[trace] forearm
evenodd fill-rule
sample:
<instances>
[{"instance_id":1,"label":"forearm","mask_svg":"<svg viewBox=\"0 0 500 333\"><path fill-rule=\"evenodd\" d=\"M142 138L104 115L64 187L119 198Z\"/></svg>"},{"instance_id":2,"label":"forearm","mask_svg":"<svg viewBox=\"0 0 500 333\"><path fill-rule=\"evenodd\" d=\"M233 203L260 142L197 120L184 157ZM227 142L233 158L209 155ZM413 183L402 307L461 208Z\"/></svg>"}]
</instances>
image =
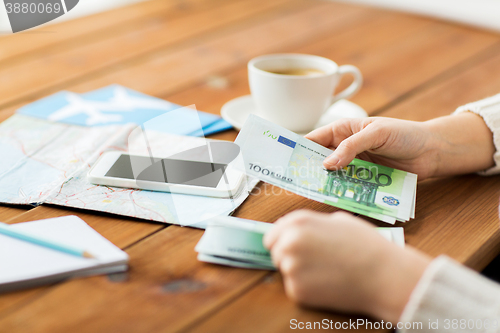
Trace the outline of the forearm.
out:
<instances>
[{"instance_id":1,"label":"forearm","mask_svg":"<svg viewBox=\"0 0 500 333\"><path fill-rule=\"evenodd\" d=\"M493 155L495 152L495 147L493 141L493 135L481 117L471 112L466 112L458 114L442 117L431 120L423 123L430 132L432 139L432 145L436 148L434 172L433 176L440 176L462 174L485 170L495 165Z\"/></svg>"},{"instance_id":2,"label":"forearm","mask_svg":"<svg viewBox=\"0 0 500 333\"><path fill-rule=\"evenodd\" d=\"M367 312L374 317L389 321L396 324L408 302L415 287L421 278L431 261L431 258L411 247L408 246L404 249L395 251L382 257L379 264L382 269L371 278L377 281L377 286L375 292L375 302L369 305L370 307Z\"/></svg>"}]
</instances>

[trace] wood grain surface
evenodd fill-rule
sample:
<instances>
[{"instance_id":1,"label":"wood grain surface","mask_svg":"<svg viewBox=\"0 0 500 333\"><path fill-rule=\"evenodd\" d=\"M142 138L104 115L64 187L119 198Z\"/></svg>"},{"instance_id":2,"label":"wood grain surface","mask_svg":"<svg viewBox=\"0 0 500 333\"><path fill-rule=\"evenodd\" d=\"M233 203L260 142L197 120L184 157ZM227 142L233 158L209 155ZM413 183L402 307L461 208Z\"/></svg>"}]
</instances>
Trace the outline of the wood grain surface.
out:
<instances>
[{"instance_id":1,"label":"wood grain surface","mask_svg":"<svg viewBox=\"0 0 500 333\"><path fill-rule=\"evenodd\" d=\"M427 18L344 3L310 0L151 0L103 13L0 38L0 121L7 119L21 106L61 90L84 92L117 83L183 105L195 104L197 109L218 114L222 105L229 100L249 93L246 64L252 57L267 53L290 52L314 54L330 58L341 64L353 64L362 70L365 81L362 90L352 99L372 115L422 121L451 113L457 106L500 92L500 34ZM49 205L26 207L1 205L0 221L14 223L75 214L130 255L130 270L126 273L69 280L51 285L0 295L0 332L286 332L291 319L302 321L346 321L366 318L299 307L286 298L279 273L223 267L198 262L193 248L203 233L199 230ZM416 218L404 225L407 243L433 256L445 254L477 270L484 268L500 251L499 217L500 177L467 176L427 180L418 184ZM270 223L296 209L309 209L332 213L336 208L304 198L261 182L234 215ZM238 132L232 130L211 136L216 139L234 140ZM348 85L348 78L339 87Z\"/></svg>"}]
</instances>

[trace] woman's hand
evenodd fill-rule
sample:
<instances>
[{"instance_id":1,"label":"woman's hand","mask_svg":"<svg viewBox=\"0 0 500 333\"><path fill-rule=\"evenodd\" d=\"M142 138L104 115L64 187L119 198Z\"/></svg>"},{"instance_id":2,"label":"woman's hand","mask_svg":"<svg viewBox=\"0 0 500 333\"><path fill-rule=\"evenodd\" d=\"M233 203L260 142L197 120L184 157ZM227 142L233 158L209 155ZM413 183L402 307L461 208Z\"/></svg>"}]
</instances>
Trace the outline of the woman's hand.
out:
<instances>
[{"instance_id":1,"label":"woman's hand","mask_svg":"<svg viewBox=\"0 0 500 333\"><path fill-rule=\"evenodd\" d=\"M326 214L309 211L296 211L283 217L276 222L276 226L265 235L264 244L271 252L273 261L282 273L286 292L289 297L302 304L315 307L367 314L385 320L397 322L408 300L411 293L430 261L428 257L408 247L404 249L386 240L368 223L347 213L340 212L331 214Z\"/></svg>"},{"instance_id":2,"label":"woman's hand","mask_svg":"<svg viewBox=\"0 0 500 333\"><path fill-rule=\"evenodd\" d=\"M324 162L324 166L328 169L338 169L346 166L357 156L361 159L419 174L419 180L435 176L440 176L474 172L494 166L493 155L495 151L492 134L481 117L467 111L466 113L438 118L425 122L418 122L378 117L354 119L343 119L313 131L305 137L324 146L336 150Z\"/></svg>"}]
</instances>

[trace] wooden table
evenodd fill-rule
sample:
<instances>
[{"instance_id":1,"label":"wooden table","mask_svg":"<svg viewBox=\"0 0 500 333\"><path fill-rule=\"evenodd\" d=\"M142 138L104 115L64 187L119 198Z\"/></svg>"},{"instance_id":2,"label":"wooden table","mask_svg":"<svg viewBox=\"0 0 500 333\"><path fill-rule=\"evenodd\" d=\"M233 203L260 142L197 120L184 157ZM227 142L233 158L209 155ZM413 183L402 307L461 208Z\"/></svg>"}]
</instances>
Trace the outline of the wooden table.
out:
<instances>
[{"instance_id":1,"label":"wooden table","mask_svg":"<svg viewBox=\"0 0 500 333\"><path fill-rule=\"evenodd\" d=\"M366 78L362 90L352 99L372 115L422 120L448 114L460 105L500 92L500 35L448 22L349 4L307 0L152 0L108 12L24 33L0 37L0 122L10 116L20 106L60 90L83 92L116 83L183 105L196 104L198 109L214 113L228 100L248 93L246 62L256 55L280 52L296 52L314 54L330 58L341 64L352 64L360 68ZM129 273L78 279L0 296L0 332L142 332L171 331L198 332L288 332L290 320L315 321L323 319L346 320L347 316L302 308L286 299L279 273L228 268L198 262L193 249L202 234L201 230L148 222L136 219L43 205L35 208L0 206L0 220L12 223L75 214L131 256ZM415 219L404 225L408 243L433 256L444 253L477 270L484 268L500 251L498 208L500 177L467 176L419 182ZM267 195L274 187L263 183L236 212L236 216L271 222L298 207L330 212L336 209L292 194ZM218 139L233 140L237 133L231 131L212 136Z\"/></svg>"}]
</instances>

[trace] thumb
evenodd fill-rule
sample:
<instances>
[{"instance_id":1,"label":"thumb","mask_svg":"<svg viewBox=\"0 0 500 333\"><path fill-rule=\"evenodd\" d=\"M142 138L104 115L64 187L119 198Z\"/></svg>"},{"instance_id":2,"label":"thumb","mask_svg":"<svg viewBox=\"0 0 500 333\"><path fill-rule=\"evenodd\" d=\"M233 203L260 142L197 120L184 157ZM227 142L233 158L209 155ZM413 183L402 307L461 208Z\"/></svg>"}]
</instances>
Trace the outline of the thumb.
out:
<instances>
[{"instance_id":1,"label":"thumb","mask_svg":"<svg viewBox=\"0 0 500 333\"><path fill-rule=\"evenodd\" d=\"M335 151L331 155L327 157L323 163L327 169L339 169L346 166L359 154L363 152L380 146L380 133L375 129L368 126L359 132L347 138L341 142Z\"/></svg>"}]
</instances>

